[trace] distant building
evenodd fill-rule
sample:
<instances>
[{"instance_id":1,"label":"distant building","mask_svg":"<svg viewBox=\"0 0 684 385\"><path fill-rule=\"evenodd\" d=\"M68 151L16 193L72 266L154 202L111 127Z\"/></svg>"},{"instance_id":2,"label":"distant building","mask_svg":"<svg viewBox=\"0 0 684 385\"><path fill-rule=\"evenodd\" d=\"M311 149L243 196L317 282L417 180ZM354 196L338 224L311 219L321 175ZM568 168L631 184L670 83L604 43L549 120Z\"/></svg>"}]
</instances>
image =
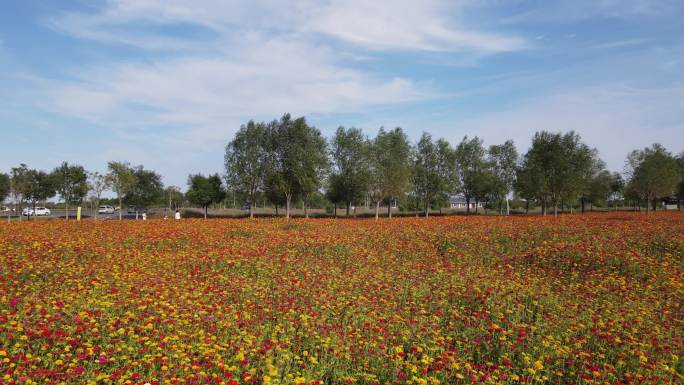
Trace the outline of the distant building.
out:
<instances>
[{"instance_id":1,"label":"distant building","mask_svg":"<svg viewBox=\"0 0 684 385\"><path fill-rule=\"evenodd\" d=\"M450 197L450 207L453 209L466 209L467 207L467 203L465 198L461 195L453 195L451 196ZM474 200L471 199L470 205L470 209L480 208L484 207L480 201L476 204Z\"/></svg>"}]
</instances>

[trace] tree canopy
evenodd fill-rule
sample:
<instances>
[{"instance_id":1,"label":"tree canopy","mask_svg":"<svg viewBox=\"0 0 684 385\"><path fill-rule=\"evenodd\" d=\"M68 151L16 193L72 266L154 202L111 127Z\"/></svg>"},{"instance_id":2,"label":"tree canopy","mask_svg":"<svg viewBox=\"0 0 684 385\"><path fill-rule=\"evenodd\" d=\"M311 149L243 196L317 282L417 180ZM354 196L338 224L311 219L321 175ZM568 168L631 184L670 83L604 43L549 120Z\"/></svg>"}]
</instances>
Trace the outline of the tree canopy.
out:
<instances>
[{"instance_id":1,"label":"tree canopy","mask_svg":"<svg viewBox=\"0 0 684 385\"><path fill-rule=\"evenodd\" d=\"M269 131L266 124L250 121L245 125L241 126L235 135L233 140L227 145L224 158L227 180L232 190L245 194L248 198L250 217L253 217L257 191L264 189L268 165L268 137Z\"/></svg>"},{"instance_id":2,"label":"tree canopy","mask_svg":"<svg viewBox=\"0 0 684 385\"><path fill-rule=\"evenodd\" d=\"M208 213L208 207L213 204L221 202L225 197L226 193L219 175L217 174L210 175L205 177L201 174L195 174L188 177L188 190L186 193L186 198L192 203L204 208L204 218L207 219ZM252 213L250 209L250 217Z\"/></svg>"},{"instance_id":3,"label":"tree canopy","mask_svg":"<svg viewBox=\"0 0 684 385\"><path fill-rule=\"evenodd\" d=\"M674 156L661 145L657 143L651 146L642 150L635 150L628 155L627 164L627 172L629 176L629 188L633 190L638 196L647 202L647 211L649 211L651 206L656 207L656 199L669 196L675 193L677 185L680 181L681 175L677 161Z\"/></svg>"},{"instance_id":4,"label":"tree canopy","mask_svg":"<svg viewBox=\"0 0 684 385\"><path fill-rule=\"evenodd\" d=\"M68 221L69 215L68 204L76 204L82 201L88 192L88 177L84 168L79 165L71 165L64 161L59 167L55 168L52 172L52 176L54 183L57 192L65 203L66 209L65 217Z\"/></svg>"}]
</instances>

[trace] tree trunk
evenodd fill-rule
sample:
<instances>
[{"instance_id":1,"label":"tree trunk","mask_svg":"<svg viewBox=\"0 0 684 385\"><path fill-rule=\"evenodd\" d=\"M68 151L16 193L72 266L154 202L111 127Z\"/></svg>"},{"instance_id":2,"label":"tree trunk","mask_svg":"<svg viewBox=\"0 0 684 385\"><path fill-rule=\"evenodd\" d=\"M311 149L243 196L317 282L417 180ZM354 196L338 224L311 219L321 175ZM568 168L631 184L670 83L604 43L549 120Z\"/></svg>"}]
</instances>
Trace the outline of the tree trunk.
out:
<instances>
[{"instance_id":1,"label":"tree trunk","mask_svg":"<svg viewBox=\"0 0 684 385\"><path fill-rule=\"evenodd\" d=\"M348 218L350 215L350 210L351 202L347 201L346 204L346 217Z\"/></svg>"},{"instance_id":2,"label":"tree trunk","mask_svg":"<svg viewBox=\"0 0 684 385\"><path fill-rule=\"evenodd\" d=\"M208 216L208 206L205 206L204 209L205 209L204 212L204 219L206 220Z\"/></svg>"},{"instance_id":3,"label":"tree trunk","mask_svg":"<svg viewBox=\"0 0 684 385\"><path fill-rule=\"evenodd\" d=\"M254 218L254 204L253 200L250 200L249 209L249 216L250 218Z\"/></svg>"},{"instance_id":4,"label":"tree trunk","mask_svg":"<svg viewBox=\"0 0 684 385\"><path fill-rule=\"evenodd\" d=\"M392 200L391 197L388 201L388 218L392 218Z\"/></svg>"},{"instance_id":5,"label":"tree trunk","mask_svg":"<svg viewBox=\"0 0 684 385\"><path fill-rule=\"evenodd\" d=\"M376 201L375 214L375 220L378 220L379 218L379 212L380 204L380 200L378 200Z\"/></svg>"},{"instance_id":6,"label":"tree trunk","mask_svg":"<svg viewBox=\"0 0 684 385\"><path fill-rule=\"evenodd\" d=\"M69 211L68 207L69 207L67 202L65 199L65 219L68 220L69 220Z\"/></svg>"},{"instance_id":7,"label":"tree trunk","mask_svg":"<svg viewBox=\"0 0 684 385\"><path fill-rule=\"evenodd\" d=\"M466 214L469 215L470 211L470 197L467 196L465 197L466 201Z\"/></svg>"},{"instance_id":8,"label":"tree trunk","mask_svg":"<svg viewBox=\"0 0 684 385\"><path fill-rule=\"evenodd\" d=\"M526 199L526 214L529 214L529 199Z\"/></svg>"},{"instance_id":9,"label":"tree trunk","mask_svg":"<svg viewBox=\"0 0 684 385\"><path fill-rule=\"evenodd\" d=\"M478 214L478 208L479 204L478 206L479 201L476 198L475 203L475 214Z\"/></svg>"},{"instance_id":10,"label":"tree trunk","mask_svg":"<svg viewBox=\"0 0 684 385\"><path fill-rule=\"evenodd\" d=\"M286 219L289 219L290 217L290 209L291 199L291 195L287 194L286 195Z\"/></svg>"},{"instance_id":11,"label":"tree trunk","mask_svg":"<svg viewBox=\"0 0 684 385\"><path fill-rule=\"evenodd\" d=\"M429 217L429 205L426 199L426 202L424 206L424 215L426 218Z\"/></svg>"},{"instance_id":12,"label":"tree trunk","mask_svg":"<svg viewBox=\"0 0 684 385\"><path fill-rule=\"evenodd\" d=\"M277 218L279 216L278 209L278 205L276 202L275 207L275 214Z\"/></svg>"},{"instance_id":13,"label":"tree trunk","mask_svg":"<svg viewBox=\"0 0 684 385\"><path fill-rule=\"evenodd\" d=\"M507 216L510 215L510 210L509 201L510 200L506 199L506 214Z\"/></svg>"},{"instance_id":14,"label":"tree trunk","mask_svg":"<svg viewBox=\"0 0 684 385\"><path fill-rule=\"evenodd\" d=\"M334 218L337 218L337 202L334 202L334 212L333 214Z\"/></svg>"},{"instance_id":15,"label":"tree trunk","mask_svg":"<svg viewBox=\"0 0 684 385\"><path fill-rule=\"evenodd\" d=\"M306 218L308 219L309 217L308 205L306 199L303 199L303 206L305 217Z\"/></svg>"},{"instance_id":16,"label":"tree trunk","mask_svg":"<svg viewBox=\"0 0 684 385\"><path fill-rule=\"evenodd\" d=\"M118 198L119 204L119 219L121 222L122 218L122 198L119 194Z\"/></svg>"},{"instance_id":17,"label":"tree trunk","mask_svg":"<svg viewBox=\"0 0 684 385\"><path fill-rule=\"evenodd\" d=\"M585 198L583 197L581 197L581 213L585 214Z\"/></svg>"},{"instance_id":18,"label":"tree trunk","mask_svg":"<svg viewBox=\"0 0 684 385\"><path fill-rule=\"evenodd\" d=\"M557 216L558 214L558 207L557 202L554 201L554 216Z\"/></svg>"}]
</instances>

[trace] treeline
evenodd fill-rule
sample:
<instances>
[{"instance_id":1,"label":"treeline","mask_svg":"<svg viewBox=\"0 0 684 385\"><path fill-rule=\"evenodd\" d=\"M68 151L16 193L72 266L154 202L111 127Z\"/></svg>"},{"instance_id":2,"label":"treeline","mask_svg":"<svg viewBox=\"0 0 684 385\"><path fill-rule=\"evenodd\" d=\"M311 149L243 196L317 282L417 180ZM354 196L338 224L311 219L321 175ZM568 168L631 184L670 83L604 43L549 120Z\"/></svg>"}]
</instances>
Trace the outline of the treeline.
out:
<instances>
[{"instance_id":1,"label":"treeline","mask_svg":"<svg viewBox=\"0 0 684 385\"><path fill-rule=\"evenodd\" d=\"M482 206L507 213L511 195L525 202L526 211L533 207L540 207L543 214L576 207L584 212L585 206L620 202L655 210L660 199L669 198L681 203L684 198L684 153L675 156L658 144L628 154L624 173L608 171L595 149L584 143L576 133L536 132L528 151L520 156L512 140L486 148L479 137L465 138L454 146L445 139L435 140L426 132L413 145L400 127L390 130L381 129L371 139L361 129L339 127L332 138L328 140L302 117L294 119L287 113L281 119L268 122L249 122L241 126L227 146L224 157L225 175L192 174L188 178L188 190L184 195L177 186L163 187L160 174L125 162L109 162L106 174L86 171L83 167L65 162L50 172L32 169L23 164L11 169L9 174L0 174L0 202L10 197L20 208L25 204L35 205L57 196L68 207L89 201L96 208L105 190L114 192L119 207L127 205L138 210L157 204L175 207L186 202L204 209L205 218L209 207L231 199L243 201L252 218L257 201L284 208L287 218L295 201L301 203L306 217L311 206L332 205L336 216L338 206L345 207L348 215L351 207L363 203L374 206L376 219L380 214L380 207L386 205L391 217L393 205L409 210L420 210L428 217L430 210L448 206L455 195L462 199L467 212Z\"/></svg>"},{"instance_id":2,"label":"treeline","mask_svg":"<svg viewBox=\"0 0 684 385\"><path fill-rule=\"evenodd\" d=\"M428 217L431 208L445 207L455 193L464 198L467 212L482 205L502 210L508 207L508 198L512 192L526 202L527 207L540 206L545 215L550 209L557 215L559 208L579 205L583 212L586 204L597 204L612 200L631 201L638 205L645 203L648 210L655 208L659 198L684 195L684 154L675 157L659 144L629 153L625 177L620 173L606 170L595 149L582 142L580 136L573 132L563 134L543 131L535 134L529 150L520 157L512 140L485 148L482 139L465 137L455 146L443 139L435 140L425 132L413 146L401 128L387 131L381 128L373 139L368 137L360 129L340 127L328 142L317 129L308 125L304 118L293 119L286 114L279 120L258 123L251 121L241 127L226 149L225 162L228 186L243 193L250 204L250 217L258 194L263 193L273 205L284 205L288 217L292 201L302 199L305 211L309 201L318 191L324 191L326 200L348 207L367 200L374 204L376 218L383 203L390 207L393 202L402 200L406 209L419 209Z\"/></svg>"}]
</instances>

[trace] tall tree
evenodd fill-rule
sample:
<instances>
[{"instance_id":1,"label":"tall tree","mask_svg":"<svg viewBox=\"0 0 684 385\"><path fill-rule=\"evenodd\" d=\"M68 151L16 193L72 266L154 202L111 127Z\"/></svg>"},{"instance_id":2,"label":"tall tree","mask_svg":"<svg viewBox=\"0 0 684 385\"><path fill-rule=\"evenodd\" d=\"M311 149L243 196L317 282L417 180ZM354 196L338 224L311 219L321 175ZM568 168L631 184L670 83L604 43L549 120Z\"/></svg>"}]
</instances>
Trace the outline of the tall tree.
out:
<instances>
[{"instance_id":1,"label":"tall tree","mask_svg":"<svg viewBox=\"0 0 684 385\"><path fill-rule=\"evenodd\" d=\"M343 181L341 177L337 174L332 173L328 178L327 182L327 186L325 194L326 199L327 199L334 204L333 213L334 217L337 218L337 212L338 204L345 202L346 198ZM347 217L349 214L347 211Z\"/></svg>"},{"instance_id":2,"label":"tall tree","mask_svg":"<svg viewBox=\"0 0 684 385\"><path fill-rule=\"evenodd\" d=\"M101 198L103 192L109 188L109 180L106 175L104 175L98 172L90 172L88 175L88 187L90 191L91 195L91 201L94 207L94 214L96 219L98 216L99 206Z\"/></svg>"},{"instance_id":3,"label":"tall tree","mask_svg":"<svg viewBox=\"0 0 684 385\"><path fill-rule=\"evenodd\" d=\"M294 120L287 114L278 121L269 124L269 148L270 158L268 170L271 188L284 193L286 204L286 217L290 218L290 208L294 197L301 196L305 206L305 215L308 216L307 203L309 195L319 188L324 177L328 166L327 145L319 130L308 125L303 117Z\"/></svg>"},{"instance_id":4,"label":"tall tree","mask_svg":"<svg viewBox=\"0 0 684 385\"><path fill-rule=\"evenodd\" d=\"M380 201L385 200L388 205L388 218L392 216L391 207L392 201L404 195L409 188L411 179L411 147L407 137L401 128L398 127L388 132L381 128L372 143L370 150L370 168L371 172L370 185L370 195L375 202L375 216L378 220Z\"/></svg>"},{"instance_id":5,"label":"tall tree","mask_svg":"<svg viewBox=\"0 0 684 385\"><path fill-rule=\"evenodd\" d=\"M453 169L454 153L447 141L441 139L435 143L432 139L431 135L427 133L423 133L413 152L412 160L414 191L417 199L420 201L425 217L429 217L429 210L431 206L441 195L449 193L453 188L453 178L450 174Z\"/></svg>"},{"instance_id":6,"label":"tall tree","mask_svg":"<svg viewBox=\"0 0 684 385\"><path fill-rule=\"evenodd\" d=\"M525 200L525 214L530 213L530 202L535 202L535 200L542 196L540 179L544 176L543 175L540 170L535 169L533 164L531 164L526 157L522 162L522 163L515 172L515 182L513 186L516 194L521 198ZM544 208L542 204L542 209Z\"/></svg>"},{"instance_id":7,"label":"tall tree","mask_svg":"<svg viewBox=\"0 0 684 385\"><path fill-rule=\"evenodd\" d=\"M627 173L629 176L629 183L631 187L640 197L646 201L647 211L650 211L651 207L656 208L657 199L671 195L675 192L680 176L679 166L675 157L660 144L656 143L650 147L640 150L634 150L628 155L627 162Z\"/></svg>"},{"instance_id":8,"label":"tall tree","mask_svg":"<svg viewBox=\"0 0 684 385\"><path fill-rule=\"evenodd\" d=\"M136 219L137 219L141 209L145 209L159 200L163 192L163 186L160 175L153 171L144 169L145 168L141 165L132 168L132 173L134 178L134 182L131 187L127 192L123 199L126 204L136 208Z\"/></svg>"},{"instance_id":9,"label":"tall tree","mask_svg":"<svg viewBox=\"0 0 684 385\"><path fill-rule=\"evenodd\" d=\"M221 202L225 198L226 192L223 187L221 178L218 174L210 175L206 177L200 174L196 174L188 176L188 186L189 188L186 194L187 199L192 203L204 208L204 219L207 219L208 213L208 207L213 204ZM250 217L253 217L251 210L250 211Z\"/></svg>"},{"instance_id":10,"label":"tall tree","mask_svg":"<svg viewBox=\"0 0 684 385\"><path fill-rule=\"evenodd\" d=\"M341 194L346 206L346 215L349 216L350 212L350 207L353 203L358 202L368 190L371 175L370 162L370 144L360 129L339 127L336 132L331 144L331 152L333 167L334 181L338 183L337 188L337 192Z\"/></svg>"},{"instance_id":11,"label":"tall tree","mask_svg":"<svg viewBox=\"0 0 684 385\"><path fill-rule=\"evenodd\" d=\"M595 149L590 148L585 144L581 142L581 138L575 132L569 132L565 134L542 131L534 134L532 145L524 157L522 172L532 177L536 182L535 192L542 205L542 212L546 214L547 203L553 204L555 216L558 212L558 206L563 200L570 201L580 195L588 186L592 174L600 163L597 158Z\"/></svg>"},{"instance_id":12,"label":"tall tree","mask_svg":"<svg viewBox=\"0 0 684 385\"><path fill-rule=\"evenodd\" d=\"M56 194L56 184L52 175L43 171L30 169L32 170L28 170L28 190L26 194L26 198L31 204L31 206L35 213L36 204L39 202L44 202L48 199L54 197Z\"/></svg>"},{"instance_id":13,"label":"tall tree","mask_svg":"<svg viewBox=\"0 0 684 385\"><path fill-rule=\"evenodd\" d=\"M618 200L624 199L625 182L622 176L619 172L613 172L611 176L610 191L610 199L613 203L614 209L617 210L617 204Z\"/></svg>"},{"instance_id":14,"label":"tall tree","mask_svg":"<svg viewBox=\"0 0 684 385\"><path fill-rule=\"evenodd\" d=\"M117 196L119 207L119 220L122 220L123 205L122 204L124 196L128 194L136 183L136 177L133 170L128 162L120 162L110 161L108 164L108 170L107 179L112 189Z\"/></svg>"},{"instance_id":15,"label":"tall tree","mask_svg":"<svg viewBox=\"0 0 684 385\"><path fill-rule=\"evenodd\" d=\"M167 209L170 211L176 210L183 200L184 196L179 187L175 186L169 186L164 189L163 196L164 204L167 205Z\"/></svg>"},{"instance_id":16,"label":"tall tree","mask_svg":"<svg viewBox=\"0 0 684 385\"><path fill-rule=\"evenodd\" d=\"M268 163L268 130L266 124L250 121L245 125L241 126L234 138L227 146L224 159L228 183L232 189L246 195L249 201L249 213L251 219L254 214L254 208L257 192L264 188L266 174Z\"/></svg>"},{"instance_id":17,"label":"tall tree","mask_svg":"<svg viewBox=\"0 0 684 385\"><path fill-rule=\"evenodd\" d=\"M82 201L88 191L87 174L84 168L79 165L71 165L64 161L59 167L55 168L52 172L52 176L57 192L65 203L65 218L69 220L69 204L76 204Z\"/></svg>"},{"instance_id":18,"label":"tall tree","mask_svg":"<svg viewBox=\"0 0 684 385\"><path fill-rule=\"evenodd\" d=\"M9 195L11 190L11 180L9 175L4 173L0 173L0 203L4 202ZM7 217L9 223L10 220L10 211L8 208L7 213Z\"/></svg>"},{"instance_id":19,"label":"tall tree","mask_svg":"<svg viewBox=\"0 0 684 385\"><path fill-rule=\"evenodd\" d=\"M10 193L11 185L10 177L9 175L4 173L0 173L0 203L4 201Z\"/></svg>"},{"instance_id":20,"label":"tall tree","mask_svg":"<svg viewBox=\"0 0 684 385\"><path fill-rule=\"evenodd\" d=\"M466 135L456 148L455 156L456 160L456 173L459 186L459 190L466 200L466 211L469 215L470 209L470 204L472 199L481 200L487 193L491 180L490 175L487 175L489 166L485 158L485 151L482 140L477 137L469 139ZM476 201L476 211L478 205Z\"/></svg>"},{"instance_id":21,"label":"tall tree","mask_svg":"<svg viewBox=\"0 0 684 385\"><path fill-rule=\"evenodd\" d=\"M30 189L30 180L31 176L27 165L22 163L17 167L11 168L11 193L16 206L17 202L19 205L18 209L15 207L20 215L19 218L22 218L21 214L24 202L27 200Z\"/></svg>"},{"instance_id":22,"label":"tall tree","mask_svg":"<svg viewBox=\"0 0 684 385\"><path fill-rule=\"evenodd\" d=\"M607 170L601 170L591 179L589 189L589 202L591 206L590 210L593 210L593 206L608 201L612 191L613 175Z\"/></svg>"},{"instance_id":23,"label":"tall tree","mask_svg":"<svg viewBox=\"0 0 684 385\"><path fill-rule=\"evenodd\" d=\"M513 188L516 178L516 172L518 168L518 155L517 150L512 140L507 140L503 145L491 145L488 152L488 159L493 171L495 178L495 184L493 192L498 199L506 201L506 215L509 215L509 210L508 195Z\"/></svg>"},{"instance_id":24,"label":"tall tree","mask_svg":"<svg viewBox=\"0 0 684 385\"><path fill-rule=\"evenodd\" d=\"M264 192L267 200L274 205L276 213L276 218L279 214L279 207L282 207L286 205L286 200L285 193L282 189L281 181L280 176L274 173L267 170L267 175L266 173Z\"/></svg>"}]
</instances>

